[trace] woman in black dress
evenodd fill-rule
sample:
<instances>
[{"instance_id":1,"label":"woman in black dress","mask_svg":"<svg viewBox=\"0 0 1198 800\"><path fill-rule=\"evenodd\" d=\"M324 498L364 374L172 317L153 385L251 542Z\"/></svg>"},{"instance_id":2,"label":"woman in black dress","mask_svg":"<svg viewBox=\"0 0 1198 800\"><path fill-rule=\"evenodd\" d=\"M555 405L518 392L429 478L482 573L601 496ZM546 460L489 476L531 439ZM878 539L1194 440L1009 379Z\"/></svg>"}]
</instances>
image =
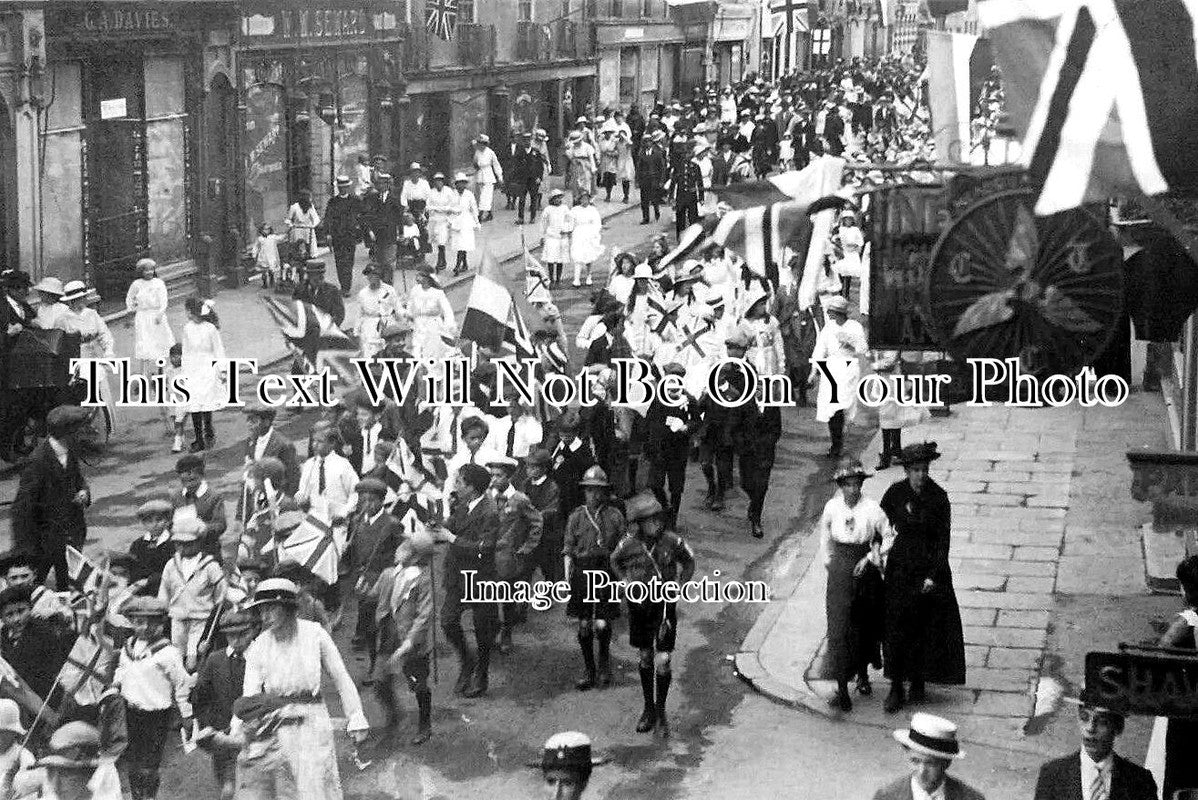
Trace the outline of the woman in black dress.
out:
<instances>
[{"instance_id":1,"label":"woman in black dress","mask_svg":"<svg viewBox=\"0 0 1198 800\"><path fill-rule=\"evenodd\" d=\"M965 678L963 631L948 559L951 535L950 503L946 491L928 477L929 463L939 457L935 443L928 442L903 448L899 461L905 468L907 477L889 487L880 503L897 534L888 553L885 575L886 630L884 651L885 673L892 685L883 709L890 714L900 709L908 699L915 702L923 700L925 682L949 685L963 685ZM910 695L904 693L904 680L910 682Z\"/></svg>"},{"instance_id":2,"label":"woman in black dress","mask_svg":"<svg viewBox=\"0 0 1198 800\"><path fill-rule=\"evenodd\" d=\"M1170 798L1176 790L1198 786L1198 761L1193 757L1198 736L1198 721L1181 719L1168 719L1165 740L1165 772L1163 782L1163 797ZM1198 649L1198 564L1198 556L1190 556L1179 563L1176 574L1181 586L1186 607L1178 616L1158 643L1162 647L1190 650Z\"/></svg>"}]
</instances>

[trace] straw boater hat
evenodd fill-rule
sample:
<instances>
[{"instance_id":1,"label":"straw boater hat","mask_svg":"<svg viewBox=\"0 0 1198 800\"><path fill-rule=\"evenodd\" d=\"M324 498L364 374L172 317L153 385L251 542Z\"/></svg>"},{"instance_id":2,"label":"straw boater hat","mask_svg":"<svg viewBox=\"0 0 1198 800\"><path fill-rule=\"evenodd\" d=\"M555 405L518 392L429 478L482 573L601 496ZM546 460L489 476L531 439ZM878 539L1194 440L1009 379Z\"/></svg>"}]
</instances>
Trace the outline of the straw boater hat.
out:
<instances>
[{"instance_id":1,"label":"straw boater hat","mask_svg":"<svg viewBox=\"0 0 1198 800\"><path fill-rule=\"evenodd\" d=\"M600 758L593 755L591 739L585 734L574 731L556 733L544 742L541 760L527 764L533 768L539 768L545 771L558 770L578 771L589 774L592 768L606 763L606 759Z\"/></svg>"},{"instance_id":2,"label":"straw boater hat","mask_svg":"<svg viewBox=\"0 0 1198 800\"><path fill-rule=\"evenodd\" d=\"M893 731L893 738L903 746L909 750L937 758L948 760L957 760L964 757L957 740L957 726L948 720L940 717L922 712L917 712L912 716L910 728Z\"/></svg>"},{"instance_id":3,"label":"straw boater hat","mask_svg":"<svg viewBox=\"0 0 1198 800\"><path fill-rule=\"evenodd\" d=\"M1129 714L1129 704L1126 696L1118 695L1111 697L1104 697L1096 690L1086 685L1077 698L1065 697L1064 701L1069 704L1090 709L1096 712L1113 715L1124 719Z\"/></svg>"},{"instance_id":4,"label":"straw boater hat","mask_svg":"<svg viewBox=\"0 0 1198 800\"><path fill-rule=\"evenodd\" d=\"M259 583L255 590L252 602L247 605L247 609L260 607L271 604L279 604L297 606L299 602L299 589L293 581L283 578L269 578Z\"/></svg>"},{"instance_id":5,"label":"straw boater hat","mask_svg":"<svg viewBox=\"0 0 1198 800\"><path fill-rule=\"evenodd\" d=\"M460 171L454 174L454 183L465 182L469 182L468 176L463 172Z\"/></svg>"},{"instance_id":6,"label":"straw boater hat","mask_svg":"<svg viewBox=\"0 0 1198 800\"><path fill-rule=\"evenodd\" d=\"M475 145L484 145L488 144L490 140L488 135L484 133L480 133L477 137L475 141Z\"/></svg>"},{"instance_id":7,"label":"straw boater hat","mask_svg":"<svg viewBox=\"0 0 1198 800\"><path fill-rule=\"evenodd\" d=\"M336 178L336 184L338 187L351 185L352 181L347 175L341 175Z\"/></svg>"},{"instance_id":8,"label":"straw boater hat","mask_svg":"<svg viewBox=\"0 0 1198 800\"><path fill-rule=\"evenodd\" d=\"M501 455L487 462L487 468L493 468L498 467L506 470L510 476L520 466L515 459L505 455Z\"/></svg>"}]
</instances>

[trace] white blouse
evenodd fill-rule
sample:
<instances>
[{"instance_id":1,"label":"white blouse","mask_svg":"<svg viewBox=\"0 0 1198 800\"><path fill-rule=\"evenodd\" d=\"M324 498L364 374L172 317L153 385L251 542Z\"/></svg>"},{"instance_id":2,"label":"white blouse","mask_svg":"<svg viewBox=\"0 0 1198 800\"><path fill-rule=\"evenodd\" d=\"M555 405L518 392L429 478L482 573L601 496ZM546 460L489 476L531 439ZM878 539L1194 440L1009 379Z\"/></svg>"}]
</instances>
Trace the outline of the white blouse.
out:
<instances>
[{"instance_id":1,"label":"white blouse","mask_svg":"<svg viewBox=\"0 0 1198 800\"><path fill-rule=\"evenodd\" d=\"M322 678L326 671L336 687L347 722L347 731L365 730L369 728L356 687L329 633L318 623L302 619L296 621L296 634L288 641L281 641L272 630L262 631L245 652L244 696L266 693L285 696L303 695L320 696Z\"/></svg>"},{"instance_id":2,"label":"white blouse","mask_svg":"<svg viewBox=\"0 0 1198 800\"><path fill-rule=\"evenodd\" d=\"M863 495L851 509L845 502L841 492L837 491L825 505L818 527L825 564L829 563L833 543L853 545L868 544L877 536L883 539L883 550L887 549L886 542L894 536L888 518L877 502Z\"/></svg>"}]
</instances>

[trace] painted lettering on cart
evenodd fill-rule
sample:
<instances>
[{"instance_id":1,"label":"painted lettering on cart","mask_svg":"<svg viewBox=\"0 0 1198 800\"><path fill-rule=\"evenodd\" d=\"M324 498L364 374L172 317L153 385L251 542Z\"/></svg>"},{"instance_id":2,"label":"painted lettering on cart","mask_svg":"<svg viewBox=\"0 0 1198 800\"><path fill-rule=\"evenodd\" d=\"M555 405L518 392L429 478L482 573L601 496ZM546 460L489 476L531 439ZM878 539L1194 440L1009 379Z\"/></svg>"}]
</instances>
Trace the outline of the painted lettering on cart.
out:
<instances>
[{"instance_id":1,"label":"painted lettering on cart","mask_svg":"<svg viewBox=\"0 0 1198 800\"><path fill-rule=\"evenodd\" d=\"M341 38L370 35L373 31L371 15L363 10L349 9L287 9L279 12L280 34L283 39L306 39Z\"/></svg>"}]
</instances>

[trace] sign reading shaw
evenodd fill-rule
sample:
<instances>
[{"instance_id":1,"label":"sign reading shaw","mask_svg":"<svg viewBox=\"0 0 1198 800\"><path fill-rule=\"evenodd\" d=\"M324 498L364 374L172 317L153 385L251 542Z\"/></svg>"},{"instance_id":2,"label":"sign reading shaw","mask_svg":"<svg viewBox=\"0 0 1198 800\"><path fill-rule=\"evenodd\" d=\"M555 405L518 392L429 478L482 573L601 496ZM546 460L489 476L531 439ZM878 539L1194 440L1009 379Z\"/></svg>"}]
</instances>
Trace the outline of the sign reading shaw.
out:
<instances>
[{"instance_id":1,"label":"sign reading shaw","mask_svg":"<svg viewBox=\"0 0 1198 800\"><path fill-rule=\"evenodd\" d=\"M1135 649L1117 653L1092 652L1086 655L1085 683L1087 687L1093 687L1103 701L1119 703L1126 702L1130 712L1134 714L1175 718L1198 718L1198 655L1193 656L1178 654L1173 651L1149 649Z\"/></svg>"}]
</instances>

